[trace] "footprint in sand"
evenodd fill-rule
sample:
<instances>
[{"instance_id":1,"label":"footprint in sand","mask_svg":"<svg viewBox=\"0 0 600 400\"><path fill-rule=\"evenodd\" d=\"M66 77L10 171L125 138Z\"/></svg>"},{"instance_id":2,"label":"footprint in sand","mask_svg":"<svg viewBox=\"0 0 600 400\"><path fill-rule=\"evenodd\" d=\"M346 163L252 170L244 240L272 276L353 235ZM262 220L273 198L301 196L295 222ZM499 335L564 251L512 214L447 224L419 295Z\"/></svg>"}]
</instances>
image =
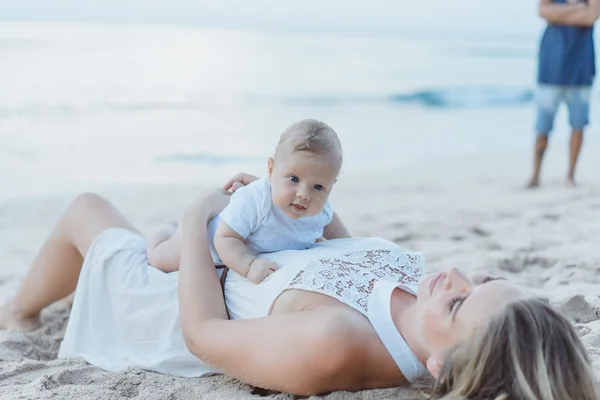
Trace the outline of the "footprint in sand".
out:
<instances>
[{"instance_id":1,"label":"footprint in sand","mask_svg":"<svg viewBox=\"0 0 600 400\"><path fill-rule=\"evenodd\" d=\"M575 295L566 301L561 305L559 307L562 311L572 318L577 323L586 323L594 321L600 319L600 310L596 307L592 306L590 303L586 301L584 295Z\"/></svg>"},{"instance_id":2,"label":"footprint in sand","mask_svg":"<svg viewBox=\"0 0 600 400\"><path fill-rule=\"evenodd\" d=\"M517 258L508 259L510 258L506 258L498 261L498 268L501 270L512 273L519 273L525 270L526 266L524 262Z\"/></svg>"},{"instance_id":3,"label":"footprint in sand","mask_svg":"<svg viewBox=\"0 0 600 400\"><path fill-rule=\"evenodd\" d=\"M499 243L494 241L490 241L485 245L486 249L491 250L501 250L504 248Z\"/></svg>"},{"instance_id":4,"label":"footprint in sand","mask_svg":"<svg viewBox=\"0 0 600 400\"><path fill-rule=\"evenodd\" d=\"M554 214L545 214L540 217L543 219L545 219L551 221L559 221L560 219L560 215Z\"/></svg>"},{"instance_id":5,"label":"footprint in sand","mask_svg":"<svg viewBox=\"0 0 600 400\"><path fill-rule=\"evenodd\" d=\"M491 235L491 233L477 226L471 228L471 232L478 236L483 237L487 237Z\"/></svg>"},{"instance_id":6,"label":"footprint in sand","mask_svg":"<svg viewBox=\"0 0 600 400\"><path fill-rule=\"evenodd\" d=\"M417 238L417 236L411 233L407 233L401 236L398 236L393 239L394 243L399 244L413 240Z\"/></svg>"},{"instance_id":7,"label":"footprint in sand","mask_svg":"<svg viewBox=\"0 0 600 400\"><path fill-rule=\"evenodd\" d=\"M450 240L455 241L463 241L467 239L467 237L463 235L455 235L450 237Z\"/></svg>"},{"instance_id":8,"label":"footprint in sand","mask_svg":"<svg viewBox=\"0 0 600 400\"><path fill-rule=\"evenodd\" d=\"M577 324L575 327L575 329L578 335L580 336L584 336L589 334L593 331L590 328L584 325Z\"/></svg>"},{"instance_id":9,"label":"footprint in sand","mask_svg":"<svg viewBox=\"0 0 600 400\"><path fill-rule=\"evenodd\" d=\"M56 388L60 386L61 386L52 375L43 375L36 384L39 386L40 391L57 389Z\"/></svg>"},{"instance_id":10,"label":"footprint in sand","mask_svg":"<svg viewBox=\"0 0 600 400\"><path fill-rule=\"evenodd\" d=\"M523 257L516 256L512 258L505 258L499 261L498 262L498 268L504 271L514 273L518 273L523 271L531 266L535 266L543 268L548 268L556 264L557 260L550 259L542 257L531 257L527 256Z\"/></svg>"}]
</instances>

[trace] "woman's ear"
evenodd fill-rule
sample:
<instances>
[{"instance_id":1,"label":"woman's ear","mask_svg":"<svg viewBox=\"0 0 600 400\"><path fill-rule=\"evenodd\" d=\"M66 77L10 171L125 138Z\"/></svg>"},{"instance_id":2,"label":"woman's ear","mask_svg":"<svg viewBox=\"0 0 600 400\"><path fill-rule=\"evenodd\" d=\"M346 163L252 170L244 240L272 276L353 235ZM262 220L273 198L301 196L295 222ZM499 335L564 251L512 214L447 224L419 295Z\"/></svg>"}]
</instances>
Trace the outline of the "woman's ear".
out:
<instances>
[{"instance_id":1,"label":"woman's ear","mask_svg":"<svg viewBox=\"0 0 600 400\"><path fill-rule=\"evenodd\" d=\"M429 357L426 362L426 366L428 370L435 379L438 379L442 368L442 364L438 359L431 357Z\"/></svg>"},{"instance_id":2,"label":"woman's ear","mask_svg":"<svg viewBox=\"0 0 600 400\"><path fill-rule=\"evenodd\" d=\"M268 177L269 181L271 180L273 168L274 168L274 159L271 157L269 157L268 162Z\"/></svg>"}]
</instances>

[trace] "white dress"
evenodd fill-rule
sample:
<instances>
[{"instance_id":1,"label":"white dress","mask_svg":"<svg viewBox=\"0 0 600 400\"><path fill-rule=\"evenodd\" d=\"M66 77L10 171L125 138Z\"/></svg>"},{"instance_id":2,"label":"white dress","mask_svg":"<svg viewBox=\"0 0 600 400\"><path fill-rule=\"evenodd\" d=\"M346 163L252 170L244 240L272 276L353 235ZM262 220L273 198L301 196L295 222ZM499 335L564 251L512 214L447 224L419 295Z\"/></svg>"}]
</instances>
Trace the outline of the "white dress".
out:
<instances>
[{"instance_id":1,"label":"white dress","mask_svg":"<svg viewBox=\"0 0 600 400\"><path fill-rule=\"evenodd\" d=\"M120 228L113 228L103 232L94 240L86 256L78 283L70 318L59 353L60 358L81 357L94 365L109 371L118 371L131 366L184 377L202 376L221 372L206 365L187 350L180 328L177 287L178 272L165 273L148 265L144 236ZM352 238L321 242L307 250L291 250L263 255L283 267L257 286L230 270L225 285L225 298L232 319L243 319L263 317L269 314L271 306L279 294L288 289L299 289L323 293L341 301L367 316L390 354L405 377L411 381L425 371L395 327L390 314L390 301L392 293L397 287L415 294L417 284L423 273L423 259L420 253L413 253L381 238Z\"/></svg>"}]
</instances>

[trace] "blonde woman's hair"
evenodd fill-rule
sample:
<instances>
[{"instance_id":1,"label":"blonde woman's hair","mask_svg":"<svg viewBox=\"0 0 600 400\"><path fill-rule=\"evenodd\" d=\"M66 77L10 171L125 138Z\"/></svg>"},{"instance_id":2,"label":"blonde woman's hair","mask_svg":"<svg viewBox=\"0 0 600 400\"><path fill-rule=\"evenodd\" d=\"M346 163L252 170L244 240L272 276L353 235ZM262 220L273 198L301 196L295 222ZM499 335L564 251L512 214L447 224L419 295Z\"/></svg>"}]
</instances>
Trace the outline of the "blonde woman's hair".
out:
<instances>
[{"instance_id":1,"label":"blonde woman's hair","mask_svg":"<svg viewBox=\"0 0 600 400\"><path fill-rule=\"evenodd\" d=\"M459 345L449 352L438 379L430 390L421 391L419 399L467 400L596 400L600 398L588 356L571 323L558 311L541 299L532 298L511 302L500 315L493 317L489 323L466 342Z\"/></svg>"},{"instance_id":2,"label":"blonde woman's hair","mask_svg":"<svg viewBox=\"0 0 600 400\"><path fill-rule=\"evenodd\" d=\"M281 135L275 153L275 159L283 146L293 152L303 152L331 156L341 164L343 158L341 145L337 133L328 125L324 122L312 119L303 119L289 126Z\"/></svg>"}]
</instances>

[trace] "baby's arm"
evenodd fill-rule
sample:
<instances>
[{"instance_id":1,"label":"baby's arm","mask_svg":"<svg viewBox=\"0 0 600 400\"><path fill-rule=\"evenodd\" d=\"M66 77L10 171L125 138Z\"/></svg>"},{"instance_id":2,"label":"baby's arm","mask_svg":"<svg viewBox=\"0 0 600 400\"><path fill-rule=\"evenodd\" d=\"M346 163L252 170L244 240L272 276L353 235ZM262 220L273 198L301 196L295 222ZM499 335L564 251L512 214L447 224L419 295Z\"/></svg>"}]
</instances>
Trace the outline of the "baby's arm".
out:
<instances>
[{"instance_id":1,"label":"baby's arm","mask_svg":"<svg viewBox=\"0 0 600 400\"><path fill-rule=\"evenodd\" d=\"M224 221L220 221L214 237L214 246L221 259L225 265L240 275L246 277L255 258L254 254L248 251L244 243L243 238L226 223Z\"/></svg>"},{"instance_id":2,"label":"baby's arm","mask_svg":"<svg viewBox=\"0 0 600 400\"><path fill-rule=\"evenodd\" d=\"M155 232L147 236L147 251L148 263L154 267L165 272L173 272L179 269L181 249L181 240L182 236L181 227L177 227L177 223L174 223L163 226Z\"/></svg>"},{"instance_id":3,"label":"baby's arm","mask_svg":"<svg viewBox=\"0 0 600 400\"><path fill-rule=\"evenodd\" d=\"M323 237L328 240L333 239L343 238L347 238L351 237L351 236L338 214L334 212L331 222L324 228Z\"/></svg>"},{"instance_id":4,"label":"baby's arm","mask_svg":"<svg viewBox=\"0 0 600 400\"><path fill-rule=\"evenodd\" d=\"M242 276L246 277L253 282L258 284L277 269L277 265L271 261L261 258L256 258L254 254L248 250L242 237L228 225L224 221L220 221L214 239L214 245L221 259L226 266Z\"/></svg>"}]
</instances>

